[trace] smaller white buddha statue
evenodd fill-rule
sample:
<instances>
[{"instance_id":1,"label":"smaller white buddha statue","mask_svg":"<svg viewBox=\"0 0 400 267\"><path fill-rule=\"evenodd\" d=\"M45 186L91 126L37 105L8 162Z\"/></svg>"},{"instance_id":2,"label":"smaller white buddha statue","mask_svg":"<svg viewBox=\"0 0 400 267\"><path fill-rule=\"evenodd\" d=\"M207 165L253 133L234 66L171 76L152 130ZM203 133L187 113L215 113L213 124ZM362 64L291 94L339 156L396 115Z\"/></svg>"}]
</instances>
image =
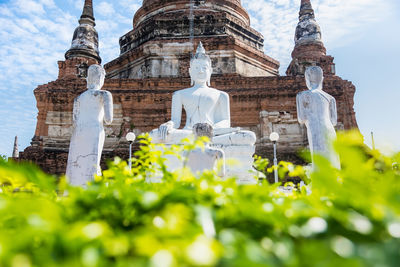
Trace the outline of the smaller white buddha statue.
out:
<instances>
[{"instance_id":1,"label":"smaller white buddha statue","mask_svg":"<svg viewBox=\"0 0 400 267\"><path fill-rule=\"evenodd\" d=\"M322 90L323 84L323 70L317 66L307 67L305 74L306 84L309 90L301 92L296 96L297 106L298 120L300 124L305 124L307 128L308 139L312 157L316 154L324 156L329 159L332 165L337 168L340 168L340 161L332 146L332 142L336 139L336 134L334 126L337 124L337 114L335 98Z\"/></svg>"},{"instance_id":2,"label":"smaller white buddha statue","mask_svg":"<svg viewBox=\"0 0 400 267\"><path fill-rule=\"evenodd\" d=\"M187 156L187 166L191 169L194 174L203 172L206 170L212 170L216 169L218 171L217 175L221 177L225 176L225 154L222 149L209 146L213 136L213 130L212 126L207 123L198 123L193 126L193 131L195 138L205 136L209 138L209 142L206 143L204 148L197 148L189 152ZM221 162L221 166L216 166L218 162Z\"/></svg>"},{"instance_id":3,"label":"smaller white buddha statue","mask_svg":"<svg viewBox=\"0 0 400 267\"><path fill-rule=\"evenodd\" d=\"M254 145L256 138L254 132L242 130L239 128L231 128L230 112L229 95L222 91L209 87L212 70L211 58L207 55L201 41L195 55L190 62L189 72L192 82L193 87L177 91L173 94L172 99L171 120L163 124L158 128L149 133L154 143L178 144L184 138L192 134L193 126L198 123L208 123L214 129L213 144L229 145ZM186 111L186 123L183 129L179 129L181 124L182 108Z\"/></svg>"},{"instance_id":4,"label":"smaller white buddha statue","mask_svg":"<svg viewBox=\"0 0 400 267\"><path fill-rule=\"evenodd\" d=\"M80 95L74 100L73 113L73 132L70 143L66 175L72 185L81 186L85 186L87 182L92 180L95 174L101 175L100 162L102 152L105 139L105 134L103 125L103 121L107 124L111 123L113 119L113 102L111 93L107 91L101 90L104 83L105 71L100 65L91 65L88 70L87 85L87 90Z\"/></svg>"}]
</instances>

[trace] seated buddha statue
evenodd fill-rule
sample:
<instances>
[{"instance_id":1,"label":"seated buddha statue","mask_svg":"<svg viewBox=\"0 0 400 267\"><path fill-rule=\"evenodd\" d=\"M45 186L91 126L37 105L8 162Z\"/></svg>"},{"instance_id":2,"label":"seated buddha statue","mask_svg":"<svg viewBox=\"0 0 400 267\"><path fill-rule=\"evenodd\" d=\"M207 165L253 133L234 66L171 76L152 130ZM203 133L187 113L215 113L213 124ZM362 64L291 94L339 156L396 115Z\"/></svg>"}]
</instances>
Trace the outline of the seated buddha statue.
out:
<instances>
[{"instance_id":1,"label":"seated buddha statue","mask_svg":"<svg viewBox=\"0 0 400 267\"><path fill-rule=\"evenodd\" d=\"M211 58L207 55L201 41L196 52L190 62L189 72L192 82L192 87L174 92L172 99L171 120L163 124L157 129L150 132L153 143L179 144L181 140L185 138L193 133L193 126L199 123L206 123L212 126L214 131L212 141L214 144L227 145L254 145L256 141L256 137L253 132L231 127L229 95L222 91L209 87L212 70ZM182 108L186 111L186 123L183 129L179 129L181 124Z\"/></svg>"}]
</instances>

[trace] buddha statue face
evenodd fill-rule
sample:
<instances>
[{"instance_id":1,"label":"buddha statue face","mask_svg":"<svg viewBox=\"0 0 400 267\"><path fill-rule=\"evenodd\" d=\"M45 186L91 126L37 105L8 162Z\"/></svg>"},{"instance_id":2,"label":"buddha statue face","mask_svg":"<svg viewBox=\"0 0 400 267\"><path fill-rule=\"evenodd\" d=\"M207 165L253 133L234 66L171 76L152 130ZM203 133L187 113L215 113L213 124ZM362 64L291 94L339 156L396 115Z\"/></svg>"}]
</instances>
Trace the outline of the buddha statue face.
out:
<instances>
[{"instance_id":1,"label":"buddha statue face","mask_svg":"<svg viewBox=\"0 0 400 267\"><path fill-rule=\"evenodd\" d=\"M323 70L318 66L307 67L305 74L306 82L308 89L313 90L318 89L322 89L323 79L324 79L323 74Z\"/></svg>"},{"instance_id":2,"label":"buddha statue face","mask_svg":"<svg viewBox=\"0 0 400 267\"><path fill-rule=\"evenodd\" d=\"M197 84L202 84L207 83L208 86L210 86L210 80L212 72L212 65L210 57L207 55L205 50L201 42L200 42L197 48L196 54L194 56L191 60L190 63L189 73L191 78L191 83L192 85Z\"/></svg>"},{"instance_id":3,"label":"buddha statue face","mask_svg":"<svg viewBox=\"0 0 400 267\"><path fill-rule=\"evenodd\" d=\"M194 84L193 83L198 84L206 83L210 86L210 80L212 72L211 62L209 60L205 59L194 59L191 63L190 69L189 70L190 76L192 80L192 86Z\"/></svg>"},{"instance_id":4,"label":"buddha statue face","mask_svg":"<svg viewBox=\"0 0 400 267\"><path fill-rule=\"evenodd\" d=\"M98 65L94 64L96 65L91 65L88 70L87 82L88 88L89 89L96 89L98 90L102 88L104 84L105 74L105 70L101 67L103 66Z\"/></svg>"}]
</instances>

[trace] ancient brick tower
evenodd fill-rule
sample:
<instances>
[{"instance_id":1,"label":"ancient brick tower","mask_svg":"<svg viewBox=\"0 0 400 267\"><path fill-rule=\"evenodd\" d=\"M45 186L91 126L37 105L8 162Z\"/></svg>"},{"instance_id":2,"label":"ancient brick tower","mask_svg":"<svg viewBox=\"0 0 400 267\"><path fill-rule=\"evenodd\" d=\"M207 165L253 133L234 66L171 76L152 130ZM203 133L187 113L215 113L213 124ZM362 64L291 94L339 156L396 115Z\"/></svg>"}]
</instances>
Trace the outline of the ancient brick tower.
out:
<instances>
[{"instance_id":1,"label":"ancient brick tower","mask_svg":"<svg viewBox=\"0 0 400 267\"><path fill-rule=\"evenodd\" d=\"M287 76L278 76L279 62L263 54L263 36L250 27L249 15L243 8L239 0L144 0L142 6L136 13L133 20L133 30L120 37L120 56L105 65L108 77L103 88L113 93L115 118L113 124L106 129L106 140L103 154L104 158L111 158L115 155L126 157L128 143L124 139L127 132L133 131L137 134L151 130L170 119L171 96L174 91L190 87L188 68L190 56L199 42L203 43L212 60L213 68L212 87L226 91L230 96L232 126L250 129L257 134L256 153L269 157L273 148L268 136L273 131L280 133L279 152L282 160L296 160L298 151L307 146L306 129L297 123L296 94L305 89L304 70L308 65L320 65L325 71L324 89L337 100L339 122L338 129L349 129L357 127L353 105L355 89L351 82L346 81L335 75L333 57L327 56L321 37L321 31L316 21L310 0L301 0L299 20L295 35L295 45L292 55L293 59L287 70ZM59 62L59 76L56 81L40 86L34 91L39 112L37 126L31 145L21 154L21 158L33 161L49 172L59 174L65 171L72 121L72 107L74 98L86 88L84 77L88 66L101 61L97 46L98 40L91 1L86 0L79 25L74 34L71 47L66 54L66 60Z\"/></svg>"},{"instance_id":2,"label":"ancient brick tower","mask_svg":"<svg viewBox=\"0 0 400 267\"><path fill-rule=\"evenodd\" d=\"M296 28L295 35L295 46L292 55L292 60L286 72L286 74L291 76L304 75L305 70L308 66L317 65L321 67L324 71L324 75L335 75L335 65L333 62L333 57L326 55L326 49L322 41L322 34L319 26L315 19L314 11L310 0L302 0L299 15L299 22Z\"/></svg>"},{"instance_id":3,"label":"ancient brick tower","mask_svg":"<svg viewBox=\"0 0 400 267\"><path fill-rule=\"evenodd\" d=\"M85 0L83 11L79 21L79 25L74 32L70 49L66 52L65 56L66 60L62 62L59 62L59 78L73 77L74 79L77 75L80 78L85 77L88 66L92 64L101 64L101 59L99 55L98 42L98 34L95 28L95 20L93 10L92 0Z\"/></svg>"},{"instance_id":4,"label":"ancient brick tower","mask_svg":"<svg viewBox=\"0 0 400 267\"><path fill-rule=\"evenodd\" d=\"M197 43L201 40L206 46L207 52L211 57L213 62L214 74L238 74L242 76L274 76L278 75L279 62L265 55L263 51L263 39L262 35L250 27L249 15L243 8L238 0L214 0L202 1L174 0L166 1L144 0L143 5L136 13L133 20L133 30L120 38L121 56L106 65L108 77L115 79L133 78L186 77L190 54L195 50Z\"/></svg>"}]
</instances>

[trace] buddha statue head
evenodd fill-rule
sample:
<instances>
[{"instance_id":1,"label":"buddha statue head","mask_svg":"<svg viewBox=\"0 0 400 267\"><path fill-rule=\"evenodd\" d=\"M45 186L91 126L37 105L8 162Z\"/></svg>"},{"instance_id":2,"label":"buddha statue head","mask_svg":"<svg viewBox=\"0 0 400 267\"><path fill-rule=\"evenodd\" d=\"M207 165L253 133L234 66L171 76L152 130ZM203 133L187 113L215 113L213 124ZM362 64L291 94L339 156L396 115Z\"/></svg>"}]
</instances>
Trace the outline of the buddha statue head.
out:
<instances>
[{"instance_id":1,"label":"buddha statue head","mask_svg":"<svg viewBox=\"0 0 400 267\"><path fill-rule=\"evenodd\" d=\"M306 69L305 74L306 84L309 90L321 90L322 88L324 76L323 78L323 70L318 66L311 66Z\"/></svg>"},{"instance_id":2,"label":"buddha statue head","mask_svg":"<svg viewBox=\"0 0 400 267\"><path fill-rule=\"evenodd\" d=\"M202 84L206 83L209 87L210 86L210 82L212 71L212 63L210 57L207 55L205 50L201 42L200 42L197 49L196 53L192 58L190 62L189 75L190 73L191 80L191 84L192 86L196 84Z\"/></svg>"},{"instance_id":3,"label":"buddha statue head","mask_svg":"<svg viewBox=\"0 0 400 267\"><path fill-rule=\"evenodd\" d=\"M88 89L92 89L99 90L103 87L104 83L105 75L106 74L104 69L102 66L95 64L93 65L91 65L88 70L87 81L87 85Z\"/></svg>"}]
</instances>

